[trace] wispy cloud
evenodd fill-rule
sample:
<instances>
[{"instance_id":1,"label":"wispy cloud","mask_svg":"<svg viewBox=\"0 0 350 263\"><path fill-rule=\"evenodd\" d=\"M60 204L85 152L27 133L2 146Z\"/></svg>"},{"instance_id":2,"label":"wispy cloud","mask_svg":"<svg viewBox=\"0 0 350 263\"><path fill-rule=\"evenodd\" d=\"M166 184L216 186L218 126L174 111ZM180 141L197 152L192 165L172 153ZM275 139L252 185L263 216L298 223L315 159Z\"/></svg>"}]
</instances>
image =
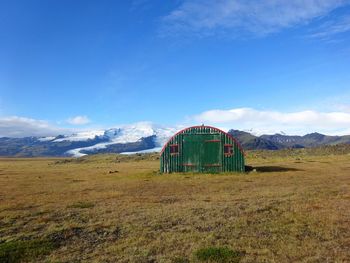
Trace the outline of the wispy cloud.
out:
<instances>
[{"instance_id":1,"label":"wispy cloud","mask_svg":"<svg viewBox=\"0 0 350 263\"><path fill-rule=\"evenodd\" d=\"M262 111L250 108L235 108L237 109L223 110L209 110L197 115L193 116L191 120L201 123L209 124L223 127L246 130L252 130L259 134L265 133L270 134L277 133L281 131L291 134L304 134L312 132L322 132L328 134L349 134L350 130L350 113L341 111L333 112L321 112L309 110L305 111L293 112L286 113L277 111Z\"/></svg>"},{"instance_id":2,"label":"wispy cloud","mask_svg":"<svg viewBox=\"0 0 350 263\"><path fill-rule=\"evenodd\" d=\"M350 15L344 15L331 20L329 20L321 24L310 36L310 37L315 38L327 40L333 37L350 31Z\"/></svg>"},{"instance_id":3,"label":"wispy cloud","mask_svg":"<svg viewBox=\"0 0 350 263\"><path fill-rule=\"evenodd\" d=\"M69 118L67 121L69 124L76 125L83 125L87 124L91 122L87 116L74 116L76 117Z\"/></svg>"},{"instance_id":4,"label":"wispy cloud","mask_svg":"<svg viewBox=\"0 0 350 263\"><path fill-rule=\"evenodd\" d=\"M29 118L14 116L9 117L4 117L0 118L0 137L14 137L43 136L55 136L59 134L63 134L70 133L70 130L58 127L55 126L46 121L33 119Z\"/></svg>"},{"instance_id":5,"label":"wispy cloud","mask_svg":"<svg viewBox=\"0 0 350 263\"><path fill-rule=\"evenodd\" d=\"M184 0L176 10L174 10L164 18L164 34L177 34L188 33L200 35L210 35L222 31L228 31L232 34L251 34L261 36L299 25L306 24L315 19L326 15L333 10L347 3L347 1L339 0L295 0L291 1L279 0L253 0L249 1L243 0Z\"/></svg>"}]
</instances>

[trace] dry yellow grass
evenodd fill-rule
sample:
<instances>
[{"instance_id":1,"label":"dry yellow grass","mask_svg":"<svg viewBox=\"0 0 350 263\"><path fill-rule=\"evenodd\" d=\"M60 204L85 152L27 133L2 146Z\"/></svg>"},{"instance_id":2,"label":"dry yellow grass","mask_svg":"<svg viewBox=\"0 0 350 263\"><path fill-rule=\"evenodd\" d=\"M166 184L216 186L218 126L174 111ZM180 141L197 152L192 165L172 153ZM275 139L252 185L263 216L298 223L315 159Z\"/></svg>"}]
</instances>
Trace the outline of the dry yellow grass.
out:
<instances>
[{"instance_id":1,"label":"dry yellow grass","mask_svg":"<svg viewBox=\"0 0 350 263\"><path fill-rule=\"evenodd\" d=\"M182 174L158 175L159 161L153 156L146 158L117 158L113 155L94 156L78 161L58 159L0 159L0 244L22 240L47 240L55 245L50 252L34 258L24 258L24 261L63 262L196 262L195 252L205 247L226 247L242 254L241 262L350 262L350 155L327 156L283 157L273 156L268 159L248 153L247 164L257 167L257 171L244 174Z\"/></svg>"}]
</instances>

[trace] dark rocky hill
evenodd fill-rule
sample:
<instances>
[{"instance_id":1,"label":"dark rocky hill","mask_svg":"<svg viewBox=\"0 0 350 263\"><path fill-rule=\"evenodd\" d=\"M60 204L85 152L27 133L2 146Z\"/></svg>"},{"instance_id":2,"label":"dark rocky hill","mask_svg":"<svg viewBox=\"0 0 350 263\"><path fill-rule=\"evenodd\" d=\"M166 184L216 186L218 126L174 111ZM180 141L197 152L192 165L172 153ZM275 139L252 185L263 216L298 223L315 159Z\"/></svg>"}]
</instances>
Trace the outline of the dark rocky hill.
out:
<instances>
[{"instance_id":1,"label":"dark rocky hill","mask_svg":"<svg viewBox=\"0 0 350 263\"><path fill-rule=\"evenodd\" d=\"M254 150L265 149L274 150L288 148L302 148L315 147L325 145L350 144L350 135L342 136L329 136L318 133L313 133L302 136L293 136L278 134L273 135L269 135L255 136L249 133L241 131L235 130L230 130L229 133L233 136L240 142L244 149L250 150Z\"/></svg>"}]
</instances>

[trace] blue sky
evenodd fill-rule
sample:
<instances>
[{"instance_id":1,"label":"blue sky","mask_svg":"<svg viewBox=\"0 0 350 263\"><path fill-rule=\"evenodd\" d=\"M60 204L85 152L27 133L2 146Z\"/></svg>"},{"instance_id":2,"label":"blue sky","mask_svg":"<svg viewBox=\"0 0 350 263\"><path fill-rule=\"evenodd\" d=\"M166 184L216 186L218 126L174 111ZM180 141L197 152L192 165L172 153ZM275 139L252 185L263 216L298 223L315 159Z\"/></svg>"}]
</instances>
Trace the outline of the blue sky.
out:
<instances>
[{"instance_id":1,"label":"blue sky","mask_svg":"<svg viewBox=\"0 0 350 263\"><path fill-rule=\"evenodd\" d=\"M298 134L316 131L332 134L350 134L350 1L324 0L267 1L219 0L180 0L174 1L152 0L118 1L58 1L50 0L32 1L2 0L0 7L0 135L9 135L8 130L21 128L26 136L26 125L53 132L63 129L88 129L142 121L149 121L167 126L206 123L222 127L242 129L270 133L281 131Z\"/></svg>"}]
</instances>

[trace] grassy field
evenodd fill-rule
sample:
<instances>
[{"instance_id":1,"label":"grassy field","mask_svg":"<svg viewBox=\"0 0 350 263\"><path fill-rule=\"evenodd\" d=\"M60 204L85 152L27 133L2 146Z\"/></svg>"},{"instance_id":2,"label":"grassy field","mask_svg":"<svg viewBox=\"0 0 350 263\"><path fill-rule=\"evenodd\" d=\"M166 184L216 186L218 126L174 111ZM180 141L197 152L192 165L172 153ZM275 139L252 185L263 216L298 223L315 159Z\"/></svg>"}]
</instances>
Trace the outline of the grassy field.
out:
<instances>
[{"instance_id":1,"label":"grassy field","mask_svg":"<svg viewBox=\"0 0 350 263\"><path fill-rule=\"evenodd\" d=\"M180 174L162 175L158 173L159 161L156 155L134 156L102 155L76 159L0 159L0 262L195 262L350 262L350 154L327 155L296 150L291 152L250 152L247 156L247 164L253 166L255 170L244 174Z\"/></svg>"}]
</instances>

